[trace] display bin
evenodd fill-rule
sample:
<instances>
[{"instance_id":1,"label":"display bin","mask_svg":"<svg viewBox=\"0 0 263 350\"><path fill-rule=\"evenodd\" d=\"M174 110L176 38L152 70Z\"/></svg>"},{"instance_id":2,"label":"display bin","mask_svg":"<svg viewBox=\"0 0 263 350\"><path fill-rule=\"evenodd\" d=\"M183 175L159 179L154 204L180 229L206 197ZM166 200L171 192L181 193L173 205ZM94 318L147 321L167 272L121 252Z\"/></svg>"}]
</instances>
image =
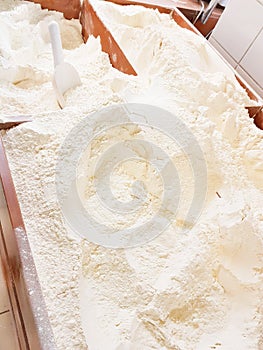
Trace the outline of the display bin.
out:
<instances>
[{"instance_id":1,"label":"display bin","mask_svg":"<svg viewBox=\"0 0 263 350\"><path fill-rule=\"evenodd\" d=\"M11 304L12 316L18 342L18 350L55 350L56 346L45 303L30 247L10 171L1 136L0 137L0 247L2 264ZM127 74L136 75L136 72L115 40L112 34L101 20L89 1L84 0L81 8L80 19L84 41L91 35L100 36L103 51L108 54L113 67ZM169 13L178 25L200 35L198 31L174 5L168 0L162 2L153 0L145 1L131 1L113 0L112 2L122 5L134 4L156 9L163 13ZM263 117L262 100L244 80L235 72L236 77L239 82L246 90L251 99L256 100L257 106L247 107L250 117L253 117L257 125L262 125ZM54 9L54 1L35 1L42 3L43 7ZM65 9L60 4L59 10L65 13ZM64 6L70 6L70 2L64 2ZM72 10L76 11L75 6Z\"/></svg>"}]
</instances>

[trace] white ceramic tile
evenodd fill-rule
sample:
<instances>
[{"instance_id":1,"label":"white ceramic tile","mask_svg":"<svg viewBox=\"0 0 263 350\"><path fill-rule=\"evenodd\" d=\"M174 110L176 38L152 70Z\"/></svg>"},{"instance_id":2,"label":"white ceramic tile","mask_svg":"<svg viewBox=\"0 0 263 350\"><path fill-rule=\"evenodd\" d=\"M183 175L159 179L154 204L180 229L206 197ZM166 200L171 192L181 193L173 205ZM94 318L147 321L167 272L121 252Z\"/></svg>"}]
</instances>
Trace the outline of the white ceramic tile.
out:
<instances>
[{"instance_id":1,"label":"white ceramic tile","mask_svg":"<svg viewBox=\"0 0 263 350\"><path fill-rule=\"evenodd\" d=\"M258 0L231 0L219 20L213 32L214 37L237 62L239 62L263 26L263 6Z\"/></svg>"},{"instance_id":2,"label":"white ceramic tile","mask_svg":"<svg viewBox=\"0 0 263 350\"><path fill-rule=\"evenodd\" d=\"M0 313L9 309L9 299L6 285L3 274L2 270L1 261L0 262Z\"/></svg>"},{"instance_id":3,"label":"white ceramic tile","mask_svg":"<svg viewBox=\"0 0 263 350\"><path fill-rule=\"evenodd\" d=\"M214 38L212 35L209 39L210 44L221 54L230 65L234 68L237 66L237 63L224 49Z\"/></svg>"},{"instance_id":4,"label":"white ceramic tile","mask_svg":"<svg viewBox=\"0 0 263 350\"><path fill-rule=\"evenodd\" d=\"M0 315L0 349L3 350L17 350L19 349L16 336L15 329L13 326L10 312L7 312L7 313Z\"/></svg>"},{"instance_id":5,"label":"white ceramic tile","mask_svg":"<svg viewBox=\"0 0 263 350\"><path fill-rule=\"evenodd\" d=\"M260 87L263 88L263 28L259 35L256 39L253 44L239 64L243 69L249 73L251 77L255 80ZM263 22L263 17L262 20Z\"/></svg>"},{"instance_id":6,"label":"white ceramic tile","mask_svg":"<svg viewBox=\"0 0 263 350\"><path fill-rule=\"evenodd\" d=\"M250 75L239 66L236 69L236 70L244 79L258 94L262 99L263 97L263 88L262 88L257 84L255 80L252 79Z\"/></svg>"}]
</instances>

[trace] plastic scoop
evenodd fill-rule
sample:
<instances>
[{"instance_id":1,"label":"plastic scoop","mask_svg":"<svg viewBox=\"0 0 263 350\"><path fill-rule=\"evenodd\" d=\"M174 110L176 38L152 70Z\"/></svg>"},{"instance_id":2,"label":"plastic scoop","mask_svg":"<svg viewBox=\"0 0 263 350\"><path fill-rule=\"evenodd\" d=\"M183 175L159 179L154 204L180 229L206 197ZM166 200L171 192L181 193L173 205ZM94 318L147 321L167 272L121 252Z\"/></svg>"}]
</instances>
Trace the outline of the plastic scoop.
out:
<instances>
[{"instance_id":1,"label":"plastic scoop","mask_svg":"<svg viewBox=\"0 0 263 350\"><path fill-rule=\"evenodd\" d=\"M75 87L81 84L81 81L78 73L74 67L70 63L64 62L63 51L61 41L59 26L56 21L52 21L49 25L49 31L51 40L52 48L54 63L54 74L52 83L55 91L57 100L61 108L64 108L65 104L64 93L71 88Z\"/></svg>"}]
</instances>

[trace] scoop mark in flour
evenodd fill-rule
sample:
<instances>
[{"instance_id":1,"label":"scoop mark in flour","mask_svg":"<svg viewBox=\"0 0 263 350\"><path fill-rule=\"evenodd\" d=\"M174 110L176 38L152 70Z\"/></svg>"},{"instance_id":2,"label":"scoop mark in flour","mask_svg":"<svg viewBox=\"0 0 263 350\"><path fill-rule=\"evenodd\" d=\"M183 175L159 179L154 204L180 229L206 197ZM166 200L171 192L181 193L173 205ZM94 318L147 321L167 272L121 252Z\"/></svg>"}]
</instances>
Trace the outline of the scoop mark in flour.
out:
<instances>
[{"instance_id":1,"label":"scoop mark in flour","mask_svg":"<svg viewBox=\"0 0 263 350\"><path fill-rule=\"evenodd\" d=\"M58 200L67 226L77 234L96 244L112 248L123 248L141 245L155 238L167 229L169 225L174 224L180 232L185 233L193 227L201 213L206 195L207 181L206 163L200 146L192 133L181 120L166 110L150 105L132 103L112 106L90 115L70 131L64 142L59 154L56 175L56 183ZM182 186L182 174L183 157L188 161L191 171L192 181L189 180L189 188L192 184L192 192ZM177 212L181 215L185 210L184 217L178 217Z\"/></svg>"}]
</instances>

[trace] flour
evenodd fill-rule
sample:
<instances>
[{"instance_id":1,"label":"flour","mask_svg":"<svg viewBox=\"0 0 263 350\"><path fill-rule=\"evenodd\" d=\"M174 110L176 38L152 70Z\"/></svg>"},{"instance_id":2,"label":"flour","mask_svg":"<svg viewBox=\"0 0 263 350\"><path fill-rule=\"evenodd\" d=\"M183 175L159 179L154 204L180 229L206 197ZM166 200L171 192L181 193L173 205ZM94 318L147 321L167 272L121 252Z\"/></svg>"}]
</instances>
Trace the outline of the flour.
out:
<instances>
[{"instance_id":1,"label":"flour","mask_svg":"<svg viewBox=\"0 0 263 350\"><path fill-rule=\"evenodd\" d=\"M23 3L12 11L1 13L1 25L7 27L9 38L13 37L14 30L18 42L25 40L28 46L14 46L13 41L1 41L1 92L0 96L1 112L5 121L11 115L24 114L31 115L33 122L21 125L9 131L4 137L4 141L27 231L48 310L58 349L87 349L81 326L78 291L78 281L81 268L81 248L77 242L68 237L56 199L55 178L55 171L57 152L69 130L87 115L105 105L124 101L112 90L110 85L115 79L126 86L132 80L112 68L106 54L101 52L99 41L91 38L87 45L83 45L79 23L75 20L67 21L58 13L41 10L39 5ZM80 45L74 50L64 50L65 59L78 68L83 84L79 90L68 96L66 109L61 111L57 105L51 82L53 70L53 62L51 46L46 37L48 23L54 19L60 23L63 46L70 47L72 40ZM9 73L15 71L14 75Z\"/></svg>"},{"instance_id":2,"label":"flour","mask_svg":"<svg viewBox=\"0 0 263 350\"><path fill-rule=\"evenodd\" d=\"M254 211L258 216L262 205L262 194L253 185L262 190L262 135L248 120L243 106L252 104L237 84L233 74L216 56L204 40L179 27L165 15L138 7L121 7L103 2L93 2L95 8L140 76L144 79L147 89L139 94L126 90L122 93L129 102L145 102L169 109L184 119L197 137L205 153L208 166L208 192L206 208L198 224L192 229L189 237L176 236L177 226L171 227L153 242L141 248L115 252L89 245L84 256L84 277L81 285L82 313L83 325L88 343L95 349L208 349L212 347L224 349L251 349L260 348L260 315L257 302L262 286L262 277L255 273L253 266L262 266L262 220L251 219ZM249 163L248 157L252 155L254 167L245 165ZM155 139L156 144L168 144L166 140ZM101 215L98 203L96 203L97 216ZM113 190L117 185L117 180L112 185ZM185 171L186 185L189 180ZM145 172L145 182L149 175ZM215 194L219 191L221 199ZM251 326L246 331L247 323ZM248 182L247 175L253 183Z\"/></svg>"},{"instance_id":3,"label":"flour","mask_svg":"<svg viewBox=\"0 0 263 350\"><path fill-rule=\"evenodd\" d=\"M249 118L244 106L252 103L237 83L233 75L201 39L176 25L167 15L133 6L124 8L104 2L94 3L100 15L111 30L139 75L135 77L125 75L112 68L106 54L102 53L98 39L90 38L86 44L82 43L79 23L75 20L67 21L58 13L41 10L39 5L24 2L19 6L5 0L4 12L0 13L0 26L5 35L0 41L0 101L4 118L18 114L31 114L33 121L14 128L4 135L4 142L22 212L58 349L68 349L113 350L152 350L179 349L186 350L227 349L253 350L261 348L262 311L259 304L262 291L262 232L263 228L262 201L262 134ZM204 209L198 222L187 235L181 234L179 228L184 219L184 202L174 224L153 241L140 247L119 250L107 249L77 238L66 229L56 198L55 175L58 152L68 132L88 115L106 106L125 102L144 102L165 108L183 120L195 135L205 155L208 171L208 191ZM84 204L98 217L114 226L131 225L149 218L159 205L162 182L155 170L142 163L128 162L113 170L111 186L116 199L129 201L134 195L130 185L137 180L144 181L150 195L148 204L142 211L128 217L111 215L98 203L90 181L97 157L105 152L104 144L98 137L80 160L78 171L79 187ZM47 24L54 19L60 23L65 60L74 65L81 77L82 85L66 93L66 109L59 110L51 84L53 65L51 47L47 34ZM182 176L182 186L187 200L187 188L191 188L189 171L180 152L164 134L139 126L135 131L113 131L104 135L114 142L136 136L162 146L176 165L180 161Z\"/></svg>"}]
</instances>

